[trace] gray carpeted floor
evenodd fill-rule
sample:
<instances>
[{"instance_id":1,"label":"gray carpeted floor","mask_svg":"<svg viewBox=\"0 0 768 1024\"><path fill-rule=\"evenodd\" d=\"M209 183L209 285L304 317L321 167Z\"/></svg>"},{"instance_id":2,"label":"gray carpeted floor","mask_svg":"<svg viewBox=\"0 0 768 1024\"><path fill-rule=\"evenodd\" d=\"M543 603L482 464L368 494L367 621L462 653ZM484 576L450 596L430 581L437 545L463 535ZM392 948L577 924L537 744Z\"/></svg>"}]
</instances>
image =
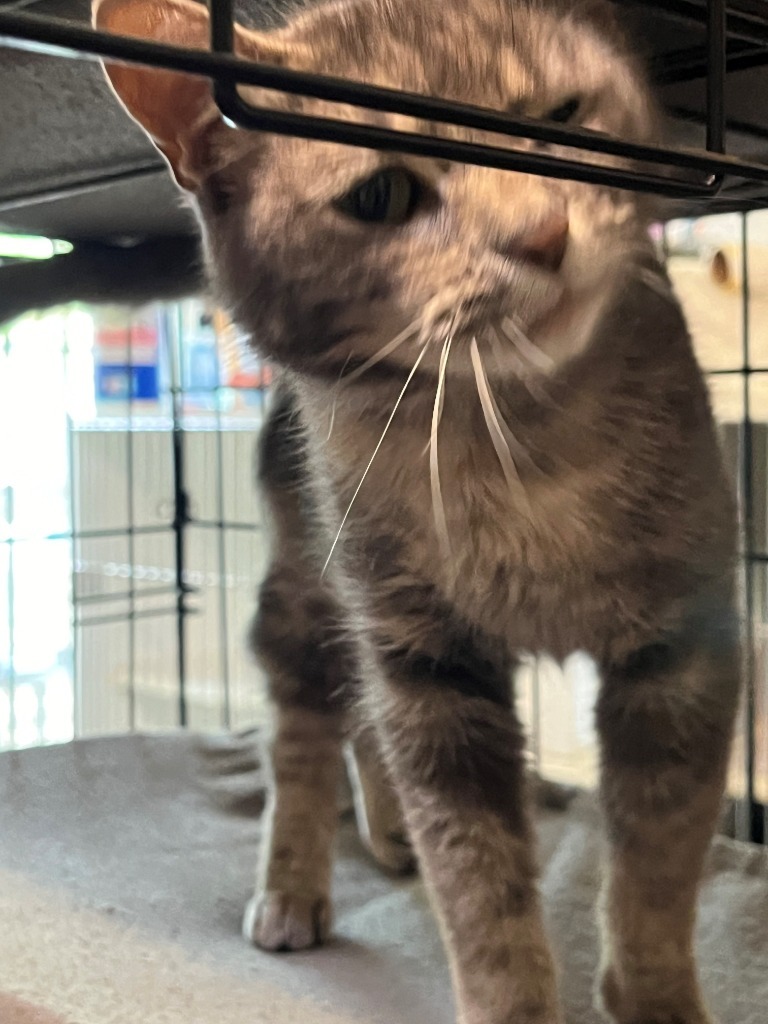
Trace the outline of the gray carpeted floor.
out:
<instances>
[{"instance_id":1,"label":"gray carpeted floor","mask_svg":"<svg viewBox=\"0 0 768 1024\"><path fill-rule=\"evenodd\" d=\"M419 880L396 883L382 876L361 851L351 821L342 824L335 882L337 938L325 949L287 956L262 954L246 945L239 935L240 913L251 888L263 794L256 753L246 740L179 737L131 737L79 742L72 745L0 755L0 872L66 895L73 904L154 941L173 943L193 960L241 982L263 981L292 997L310 996L314 1006L349 1020L382 1024L452 1024L447 968ZM768 850L717 840L702 900L699 935L704 984L722 1024L764 1024L768 1017ZM549 812L540 819L543 885L552 936L560 956L568 1024L597 1024L591 1005L592 978L597 956L593 906L600 868L596 810L590 798L580 796L567 812ZM14 981L14 964L0 962L0 987L30 998Z\"/></svg>"}]
</instances>

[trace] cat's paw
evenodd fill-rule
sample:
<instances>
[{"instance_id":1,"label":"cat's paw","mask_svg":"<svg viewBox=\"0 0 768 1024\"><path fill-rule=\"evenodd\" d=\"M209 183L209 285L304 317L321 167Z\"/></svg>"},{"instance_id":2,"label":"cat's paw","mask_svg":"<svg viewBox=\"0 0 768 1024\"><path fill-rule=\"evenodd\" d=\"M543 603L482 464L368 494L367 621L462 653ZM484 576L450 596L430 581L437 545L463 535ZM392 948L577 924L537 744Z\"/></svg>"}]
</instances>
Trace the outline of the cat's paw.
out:
<instances>
[{"instance_id":1,"label":"cat's paw","mask_svg":"<svg viewBox=\"0 0 768 1024\"><path fill-rule=\"evenodd\" d=\"M660 979L657 986L650 986L641 993L636 993L631 997L621 990L612 968L603 971L596 1000L597 1006L608 1019L618 1024L716 1024L703 1006L694 980L690 977L680 984L677 995L669 994L661 995L667 987Z\"/></svg>"},{"instance_id":2,"label":"cat's paw","mask_svg":"<svg viewBox=\"0 0 768 1024\"><path fill-rule=\"evenodd\" d=\"M360 736L354 747L345 747L345 755L359 835L365 848L382 868L391 874L402 875L413 872L416 867L416 859L407 833L400 801L394 788L388 778L377 747L370 737Z\"/></svg>"},{"instance_id":3,"label":"cat's paw","mask_svg":"<svg viewBox=\"0 0 768 1024\"><path fill-rule=\"evenodd\" d=\"M536 771L531 769L527 772L530 789L536 806L548 810L565 811L579 792L578 788L546 779Z\"/></svg>"},{"instance_id":4,"label":"cat's paw","mask_svg":"<svg viewBox=\"0 0 768 1024\"><path fill-rule=\"evenodd\" d=\"M322 944L330 932L332 914L329 899L324 896L303 896L277 891L267 891L254 895L246 906L242 926L244 937L250 942L266 951L298 951Z\"/></svg>"},{"instance_id":5,"label":"cat's paw","mask_svg":"<svg viewBox=\"0 0 768 1024\"><path fill-rule=\"evenodd\" d=\"M414 872L416 868L416 858L409 839L403 830L399 829L383 833L377 831L361 832L361 838L366 848L379 865L390 873L398 875L406 875Z\"/></svg>"}]
</instances>

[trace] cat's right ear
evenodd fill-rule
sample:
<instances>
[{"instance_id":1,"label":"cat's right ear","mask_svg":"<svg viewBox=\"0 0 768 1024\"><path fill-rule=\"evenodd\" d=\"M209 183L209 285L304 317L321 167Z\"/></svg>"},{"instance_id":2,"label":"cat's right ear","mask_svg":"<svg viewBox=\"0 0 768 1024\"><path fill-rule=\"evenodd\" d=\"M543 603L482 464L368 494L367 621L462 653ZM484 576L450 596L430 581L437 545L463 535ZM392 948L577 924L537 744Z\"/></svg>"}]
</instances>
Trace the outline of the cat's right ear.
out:
<instances>
[{"instance_id":1,"label":"cat's right ear","mask_svg":"<svg viewBox=\"0 0 768 1024\"><path fill-rule=\"evenodd\" d=\"M224 124L212 98L210 80L199 76L139 65L105 63L104 67L112 88L126 110L144 129L167 160L178 184L192 192L198 188L206 172L206 140L213 125ZM100 30L126 36L193 49L208 49L210 36L208 11L204 5L188 0L93 0L93 25ZM236 49L242 56L279 63L279 54L264 54L263 36L237 26Z\"/></svg>"}]
</instances>

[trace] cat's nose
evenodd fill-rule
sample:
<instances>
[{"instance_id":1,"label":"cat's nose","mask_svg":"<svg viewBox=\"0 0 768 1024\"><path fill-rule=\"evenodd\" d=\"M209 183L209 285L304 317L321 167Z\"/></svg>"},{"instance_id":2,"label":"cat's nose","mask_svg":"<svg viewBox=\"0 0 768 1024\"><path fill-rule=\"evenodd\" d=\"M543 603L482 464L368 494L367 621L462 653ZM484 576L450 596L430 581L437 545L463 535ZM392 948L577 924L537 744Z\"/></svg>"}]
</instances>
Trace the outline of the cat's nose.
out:
<instances>
[{"instance_id":1,"label":"cat's nose","mask_svg":"<svg viewBox=\"0 0 768 1024\"><path fill-rule=\"evenodd\" d=\"M502 255L511 259L530 263L551 271L557 271L563 262L568 244L569 222L565 215L558 213L552 213L521 232L510 234L498 239L495 248Z\"/></svg>"}]
</instances>

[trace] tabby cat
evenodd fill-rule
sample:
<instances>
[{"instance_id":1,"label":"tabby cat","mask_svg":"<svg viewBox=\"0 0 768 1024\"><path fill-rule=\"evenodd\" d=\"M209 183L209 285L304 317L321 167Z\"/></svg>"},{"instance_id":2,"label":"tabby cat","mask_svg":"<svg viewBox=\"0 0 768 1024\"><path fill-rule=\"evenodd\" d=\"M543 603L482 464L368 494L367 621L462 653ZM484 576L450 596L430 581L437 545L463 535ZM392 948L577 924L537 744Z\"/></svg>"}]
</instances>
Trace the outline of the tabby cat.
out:
<instances>
[{"instance_id":1,"label":"tabby cat","mask_svg":"<svg viewBox=\"0 0 768 1024\"><path fill-rule=\"evenodd\" d=\"M603 673L596 713L602 760L601 796L607 828L599 997L617 1024L707 1024L691 945L698 885L723 790L741 671L734 594L735 517L704 385L680 308L648 239L649 210L639 198L617 190L238 130L219 116L206 80L155 69L109 65L107 75L127 110L149 133L199 212L210 269L224 303L261 351L281 368L281 382L263 442L265 485L274 495L274 544L253 639L270 673L275 709L271 826L244 926L250 940L267 949L299 949L327 934L336 790L349 707L354 708L359 810L372 851L394 870L408 866L411 841L444 936L460 1024L561 1024L556 973L543 925L524 775L524 742L507 685L520 652L590 652ZM655 106L608 3L597 0L339 0L297 15L269 34L237 28L237 49L243 57L418 91L645 141L656 131ZM202 49L208 45L207 12L186 0L103 0L94 11L98 28ZM243 88L245 98L262 105L432 131L407 119Z\"/></svg>"}]
</instances>

